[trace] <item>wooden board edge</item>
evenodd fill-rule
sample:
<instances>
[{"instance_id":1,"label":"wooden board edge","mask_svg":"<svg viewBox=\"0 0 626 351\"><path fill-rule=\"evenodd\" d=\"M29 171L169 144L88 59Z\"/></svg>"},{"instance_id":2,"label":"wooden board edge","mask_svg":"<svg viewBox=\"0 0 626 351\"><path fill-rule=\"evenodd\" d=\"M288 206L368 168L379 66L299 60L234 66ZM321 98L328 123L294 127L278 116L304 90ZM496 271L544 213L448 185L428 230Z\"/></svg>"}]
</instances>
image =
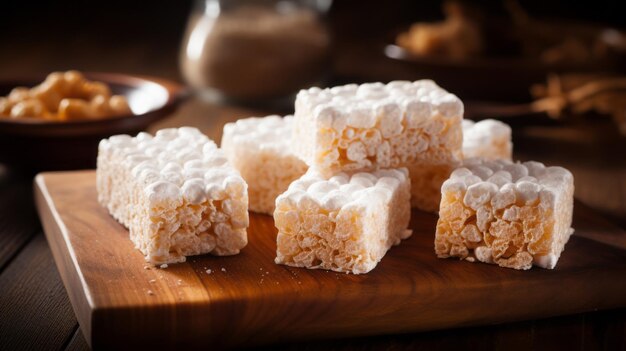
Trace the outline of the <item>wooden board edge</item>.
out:
<instances>
[{"instance_id":1,"label":"wooden board edge","mask_svg":"<svg viewBox=\"0 0 626 351\"><path fill-rule=\"evenodd\" d=\"M119 308L110 308L98 302L96 307L97 298L87 289L79 267L69 239L70 233L64 224L50 193L55 194L54 189L47 186L46 179L51 187L54 179L59 179L59 174L48 173L38 175L35 180L35 190L36 204L58 267L78 319L85 331L85 338L92 345L98 348L115 347L111 342L121 340L137 333L144 333L145 329L133 319L137 305ZM447 319L436 325L425 324L405 315L411 321L403 327L385 327L374 334L371 328L364 328L354 325L349 325L342 331L338 329L328 334L324 333L323 337L341 335L341 337L406 333L490 324L532 319L530 310L525 313L511 314L491 320L485 317L477 323L473 320L461 319ZM572 308L567 297L559 297L556 291L552 296L558 297L554 302L560 305L560 311L546 316L555 316L611 308L616 305L624 306L623 294L626 289L623 280L615 281L623 272L610 269L602 273L604 274L599 284L612 293L601 300L587 299L588 303L581 307ZM163 305L156 308L165 309L174 316L185 316L198 306L184 305L172 310ZM296 328L292 341L314 340L319 338L320 332L315 330L301 334ZM229 310L229 304L222 306L216 301L208 309L208 315L217 311ZM268 345L281 339L271 339L277 335L269 336L264 339L256 339L250 347L258 343ZM114 323L114 334L103 333L110 324L102 323L117 319L123 320L120 324ZM583 269L577 274L584 277L590 277L597 273ZM61 178L74 174L86 173L90 171L80 171L62 174ZM156 316L162 315L163 311L148 311ZM63 189L66 192L72 189L70 178L70 186ZM186 339L178 339L177 343L185 343ZM156 344L156 348L164 347L164 344ZM140 344L136 347L145 348L146 344ZM231 346L244 346L249 344L244 343ZM454 291L447 291L446 294L454 294ZM55 198L59 206L62 201ZM421 306L416 313L423 312ZM73 293L80 294L76 297L71 295ZM590 238L584 240L597 241ZM65 195L61 191L58 195ZM591 213L595 217L602 217ZM401 310L400 306L394 310ZM111 319L111 312L115 318ZM176 334L179 338L183 334ZM515 302L504 299L510 303ZM109 318L103 318L108 314ZM467 314L467 318L473 317Z\"/></svg>"},{"instance_id":2,"label":"wooden board edge","mask_svg":"<svg viewBox=\"0 0 626 351\"><path fill-rule=\"evenodd\" d=\"M75 254L71 248L67 229L63 223L46 186L45 178L47 173L40 173L35 176L34 181L34 201L47 240L53 255L54 260L67 292L75 314L86 339L91 348L92 325L92 321L94 306L88 287L79 268Z\"/></svg>"}]
</instances>

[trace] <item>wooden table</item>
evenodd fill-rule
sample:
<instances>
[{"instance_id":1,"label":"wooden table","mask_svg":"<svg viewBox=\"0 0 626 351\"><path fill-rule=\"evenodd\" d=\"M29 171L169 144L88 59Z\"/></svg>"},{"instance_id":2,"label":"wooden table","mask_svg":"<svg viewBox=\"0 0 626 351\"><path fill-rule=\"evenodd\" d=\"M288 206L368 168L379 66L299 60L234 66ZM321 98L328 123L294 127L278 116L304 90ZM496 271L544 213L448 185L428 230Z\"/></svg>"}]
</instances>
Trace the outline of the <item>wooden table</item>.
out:
<instances>
[{"instance_id":1,"label":"wooden table","mask_svg":"<svg viewBox=\"0 0 626 351\"><path fill-rule=\"evenodd\" d=\"M33 206L31 176L18 174L3 167L0 171L0 350L28 349L88 349L59 276ZM555 346L561 349L624 349L626 345L626 308L508 324L403 335L384 336L283 345L276 347L282 349L360 349L471 348L500 349L533 347L544 348ZM602 210L618 226L626 211L626 163L624 159L624 140L610 132L610 125L599 123L590 127L575 126L559 126L527 127L521 124L515 127L516 157L523 159L535 158L550 163L557 163L572 169L576 178L576 195L580 200ZM158 124L153 129L170 126L189 125L197 126L218 142L223 124L233 119L272 112L211 103L195 98L185 103L173 117Z\"/></svg>"},{"instance_id":2,"label":"wooden table","mask_svg":"<svg viewBox=\"0 0 626 351\"><path fill-rule=\"evenodd\" d=\"M0 350L41 349L88 350L34 209L32 187L32 174L19 174L0 165ZM36 29L30 21L24 21L26 32L17 30L0 38L0 78L72 68L87 71L111 71L155 75L171 79L179 79L176 58L182 29L188 9L180 8L178 1L173 7L177 9L179 23L170 23L161 28L164 16L151 16L154 25L140 25L144 32L132 34L125 31L135 19L126 19L111 37L108 16L96 22L85 21L85 30L77 31L70 25L53 17L54 26ZM425 333L310 342L277 346L276 349L294 350L447 349L545 349L552 348L573 350L626 349L626 308L508 324L438 331ZM592 124L557 125L542 121L531 127L523 120L510 122L514 125L515 157L523 160L534 159L567 167L574 173L576 181L576 197L584 203L605 214L607 220L626 229L626 138L618 136L611 124L604 121ZM171 126L190 125L199 127L212 138L219 142L223 123L242 117L267 114L274 111L251 109L210 103L194 98L183 104L175 116L156 125L152 129ZM369 60L370 56L347 52L336 60L335 71L344 81L401 78L407 75L395 66L381 61ZM378 15L380 4L372 1L371 9ZM337 21L351 26L353 22Z\"/></svg>"}]
</instances>

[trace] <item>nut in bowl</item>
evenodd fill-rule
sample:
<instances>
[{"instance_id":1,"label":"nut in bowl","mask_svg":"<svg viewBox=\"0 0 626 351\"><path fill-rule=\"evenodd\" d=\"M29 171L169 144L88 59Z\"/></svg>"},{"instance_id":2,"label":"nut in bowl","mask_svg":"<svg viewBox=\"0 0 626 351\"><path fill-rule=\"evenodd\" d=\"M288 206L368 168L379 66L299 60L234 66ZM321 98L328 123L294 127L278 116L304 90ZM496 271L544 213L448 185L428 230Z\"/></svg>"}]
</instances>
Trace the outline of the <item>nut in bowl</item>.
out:
<instances>
[{"instance_id":1,"label":"nut in bowl","mask_svg":"<svg viewBox=\"0 0 626 351\"><path fill-rule=\"evenodd\" d=\"M172 114L185 95L184 87L174 82L158 78L109 73L83 73L71 71L63 73L54 73L39 79L5 80L0 83L0 163L36 171L95 167L98 141L113 134L134 134L145 129L151 124Z\"/></svg>"},{"instance_id":2,"label":"nut in bowl","mask_svg":"<svg viewBox=\"0 0 626 351\"><path fill-rule=\"evenodd\" d=\"M132 114L126 97L119 95L112 95L109 86L105 83L86 79L83 74L77 71L69 71L65 72L55 72L48 75L44 82L30 89L25 87L15 87L7 97L0 98L0 118L23 119L33 119L53 121L63 121L91 119L98 119Z\"/></svg>"}]
</instances>

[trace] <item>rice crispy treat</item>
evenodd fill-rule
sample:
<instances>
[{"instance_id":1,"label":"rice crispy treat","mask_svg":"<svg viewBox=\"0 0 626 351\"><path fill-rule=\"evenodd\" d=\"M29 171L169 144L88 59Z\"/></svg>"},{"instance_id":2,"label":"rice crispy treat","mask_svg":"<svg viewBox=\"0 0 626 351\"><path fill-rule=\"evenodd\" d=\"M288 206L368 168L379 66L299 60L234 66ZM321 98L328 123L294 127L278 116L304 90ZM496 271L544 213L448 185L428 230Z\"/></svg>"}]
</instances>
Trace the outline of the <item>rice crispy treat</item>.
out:
<instances>
[{"instance_id":1,"label":"rice crispy treat","mask_svg":"<svg viewBox=\"0 0 626 351\"><path fill-rule=\"evenodd\" d=\"M493 119L488 119L476 122L466 119L462 120L463 136L463 154L464 158L483 158L493 160L502 159L511 161L513 145L511 139L511 127L504 123Z\"/></svg>"},{"instance_id":2,"label":"rice crispy treat","mask_svg":"<svg viewBox=\"0 0 626 351\"><path fill-rule=\"evenodd\" d=\"M493 120L486 120L475 123L469 120L463 119L463 158L482 157L488 159L500 159L511 160L512 151L511 130L509 126L501 122ZM441 184L448 179L450 173L460 164L455 162L438 164L423 164L417 163L407 166L410 172L412 180L412 188L421 189L420 194L412 197L412 206L431 212L438 212L441 198Z\"/></svg>"},{"instance_id":3,"label":"rice crispy treat","mask_svg":"<svg viewBox=\"0 0 626 351\"><path fill-rule=\"evenodd\" d=\"M342 172L328 179L311 169L303 177L291 184L288 190L277 198L274 216L275 224L278 229L276 263L312 269L318 268L356 274L367 273L373 269L392 245L396 245L411 235L411 231L407 229L410 217L410 184L407 170L403 168L395 170L378 170L371 173L357 173L351 176Z\"/></svg>"},{"instance_id":4,"label":"rice crispy treat","mask_svg":"<svg viewBox=\"0 0 626 351\"><path fill-rule=\"evenodd\" d=\"M464 166L454 171L449 179L445 181L442 187L442 197L440 209L440 218L437 225L435 241L435 251L439 258L456 257L473 262L478 261L516 269L530 269L532 265L550 269L554 268L573 230L571 226L572 220L574 185L572 173L561 167L545 167L542 163L536 162L513 163L504 160L488 161L476 159L471 159L464 162Z\"/></svg>"},{"instance_id":5,"label":"rice crispy treat","mask_svg":"<svg viewBox=\"0 0 626 351\"><path fill-rule=\"evenodd\" d=\"M293 132L293 142L294 152L309 165L327 177L340 172L372 171L377 169L407 167L411 175L412 205L430 211L436 211L439 203L438 195L441 184L458 165L462 158L462 127L463 104L456 96L447 92L428 79L414 82L396 81L387 84L373 83L358 85L353 84L326 89L312 88L300 91L296 99ZM425 182L424 175L436 175Z\"/></svg>"},{"instance_id":6,"label":"rice crispy treat","mask_svg":"<svg viewBox=\"0 0 626 351\"><path fill-rule=\"evenodd\" d=\"M144 255L147 261L155 265L184 262L187 256L210 253L216 255L235 255L247 244L248 210L247 185L237 171L229 165L222 151L210 140L195 128L183 127L159 130L155 136L143 132L134 137L118 135L100 141L97 163L97 182L98 200L116 220L129 229L131 240Z\"/></svg>"},{"instance_id":7,"label":"rice crispy treat","mask_svg":"<svg viewBox=\"0 0 626 351\"><path fill-rule=\"evenodd\" d=\"M306 173L308 166L292 152L291 139L293 116L282 117L274 115L261 118L246 118L225 125L221 145L231 165L237 169L248 184L249 206L250 211L272 215L276 199L281 193L285 192L291 183Z\"/></svg>"}]
</instances>

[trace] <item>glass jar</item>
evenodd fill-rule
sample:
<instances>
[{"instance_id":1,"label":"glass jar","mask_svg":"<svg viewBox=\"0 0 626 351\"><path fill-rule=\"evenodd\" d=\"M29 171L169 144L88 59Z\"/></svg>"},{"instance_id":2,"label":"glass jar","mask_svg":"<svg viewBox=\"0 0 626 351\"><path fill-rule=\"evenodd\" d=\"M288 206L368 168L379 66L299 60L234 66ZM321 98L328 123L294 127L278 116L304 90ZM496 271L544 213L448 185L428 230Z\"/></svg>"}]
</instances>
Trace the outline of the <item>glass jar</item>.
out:
<instances>
[{"instance_id":1,"label":"glass jar","mask_svg":"<svg viewBox=\"0 0 626 351\"><path fill-rule=\"evenodd\" d=\"M206 91L231 99L250 102L288 97L301 89L320 82L329 71L330 63L330 35L323 18L332 0L196 0L194 9L189 19L180 57L181 72L189 85L201 91Z\"/></svg>"}]
</instances>

